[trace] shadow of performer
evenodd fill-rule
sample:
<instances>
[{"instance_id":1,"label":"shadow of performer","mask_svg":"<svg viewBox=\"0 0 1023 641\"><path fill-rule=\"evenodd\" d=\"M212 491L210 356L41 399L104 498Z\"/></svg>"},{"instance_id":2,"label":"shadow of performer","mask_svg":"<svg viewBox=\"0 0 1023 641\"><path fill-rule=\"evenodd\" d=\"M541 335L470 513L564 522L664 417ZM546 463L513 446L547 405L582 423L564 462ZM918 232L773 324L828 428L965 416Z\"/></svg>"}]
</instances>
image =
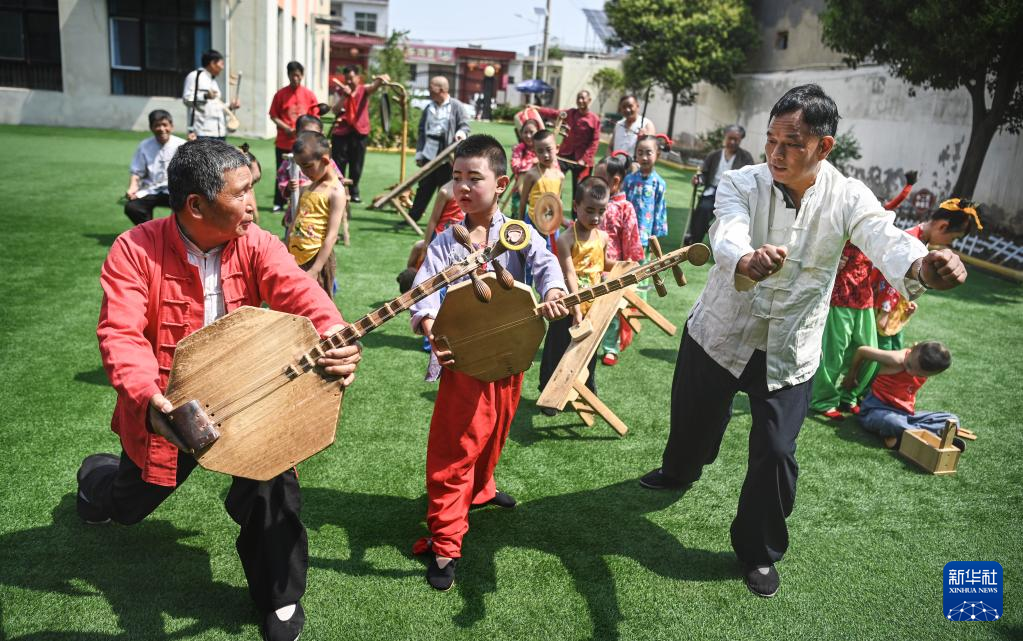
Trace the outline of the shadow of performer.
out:
<instances>
[{"instance_id":1,"label":"shadow of performer","mask_svg":"<svg viewBox=\"0 0 1023 641\"><path fill-rule=\"evenodd\" d=\"M504 548L533 549L559 558L587 605L595 639L619 639L617 627L623 618L618 603L614 578L604 557L623 556L660 576L677 580L698 581L730 580L736 575L734 553L686 549L676 537L648 519L646 515L665 509L679 499L679 492L647 492L632 479L605 487L521 502L512 510L488 508L471 513L464 560L455 584L465 603L454 621L459 627L471 627L486 616L486 595L497 590L496 558ZM330 524L345 530L351 551L348 560L311 558L311 565L355 575L389 576L393 578L422 577L423 570L378 569L366 562L366 552L373 548L392 547L408 558L413 541L424 532L425 496L416 499L340 492L328 489L306 487L303 519L311 530ZM422 590L429 590L424 580Z\"/></svg>"},{"instance_id":2,"label":"shadow of performer","mask_svg":"<svg viewBox=\"0 0 1023 641\"><path fill-rule=\"evenodd\" d=\"M68 630L36 632L26 636L10 637L12 641L50 641L135 640L167 640L189 638L216 628L233 635L241 633L243 624L251 622L253 606L245 589L213 580L208 552L182 542L200 533L177 528L169 522L152 518L129 528L113 524L87 525L78 518L75 509L75 495L69 492L52 511L53 520L50 525L9 533L0 538L0 584L46 594L59 594L68 599L103 598L116 616L120 635ZM173 632L166 632L165 617L192 620ZM7 609L4 626L12 625L12 611ZM80 606L68 606L67 611L84 611ZM65 617L53 615L55 620L68 621ZM31 611L22 615L33 619Z\"/></svg>"}]
</instances>

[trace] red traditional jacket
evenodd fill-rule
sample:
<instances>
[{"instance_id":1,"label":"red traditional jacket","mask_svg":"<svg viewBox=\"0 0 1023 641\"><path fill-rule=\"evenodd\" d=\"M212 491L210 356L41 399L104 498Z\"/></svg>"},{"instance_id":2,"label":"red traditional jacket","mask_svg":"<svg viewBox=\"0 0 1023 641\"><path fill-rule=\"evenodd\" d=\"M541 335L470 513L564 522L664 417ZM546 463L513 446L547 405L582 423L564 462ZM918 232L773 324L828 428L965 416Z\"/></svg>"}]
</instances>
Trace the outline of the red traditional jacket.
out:
<instances>
[{"instance_id":1,"label":"red traditional jacket","mask_svg":"<svg viewBox=\"0 0 1023 641\"><path fill-rule=\"evenodd\" d=\"M172 488L176 483L177 447L146 429L146 410L152 396L165 390L177 342L204 326L204 294L198 268L188 263L186 251L173 215L137 226L117 237L102 268L101 283L104 293L97 331L102 361L117 395L111 429L119 435L124 452L141 468L143 481ZM226 244L221 255L222 290L227 313L243 305L258 306L265 301L273 309L308 317L320 334L344 320L325 292L299 268L279 238L252 225L247 234Z\"/></svg>"}]
</instances>

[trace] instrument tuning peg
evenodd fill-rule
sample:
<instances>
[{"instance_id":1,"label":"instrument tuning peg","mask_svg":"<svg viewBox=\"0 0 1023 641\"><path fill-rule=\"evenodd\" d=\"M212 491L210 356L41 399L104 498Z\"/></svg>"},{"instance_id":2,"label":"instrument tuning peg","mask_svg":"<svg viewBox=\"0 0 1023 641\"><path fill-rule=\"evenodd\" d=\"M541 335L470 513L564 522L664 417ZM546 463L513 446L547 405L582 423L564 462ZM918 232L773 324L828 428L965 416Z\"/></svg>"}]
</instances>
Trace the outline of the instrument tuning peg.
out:
<instances>
[{"instance_id":1,"label":"instrument tuning peg","mask_svg":"<svg viewBox=\"0 0 1023 641\"><path fill-rule=\"evenodd\" d=\"M496 277L498 282L503 289L508 290L513 289L515 280L513 276L510 273L501 263L494 259L493 264Z\"/></svg>"},{"instance_id":2,"label":"instrument tuning peg","mask_svg":"<svg viewBox=\"0 0 1023 641\"><path fill-rule=\"evenodd\" d=\"M680 265L672 265L672 271L676 282L678 286L682 287L686 285L687 281Z\"/></svg>"},{"instance_id":3,"label":"instrument tuning peg","mask_svg":"<svg viewBox=\"0 0 1023 641\"><path fill-rule=\"evenodd\" d=\"M474 294L479 301L483 303L489 303L492 297L492 293L488 285L480 280L478 276L475 272L471 272L470 275L474 290Z\"/></svg>"},{"instance_id":4,"label":"instrument tuning peg","mask_svg":"<svg viewBox=\"0 0 1023 641\"><path fill-rule=\"evenodd\" d=\"M665 297L667 294L667 289L662 280L658 274L654 274L652 278L654 286L659 297Z\"/></svg>"},{"instance_id":5,"label":"instrument tuning peg","mask_svg":"<svg viewBox=\"0 0 1023 641\"><path fill-rule=\"evenodd\" d=\"M457 224L452 226L452 233L455 241L467 249L472 252L473 248L468 230L462 225Z\"/></svg>"}]
</instances>

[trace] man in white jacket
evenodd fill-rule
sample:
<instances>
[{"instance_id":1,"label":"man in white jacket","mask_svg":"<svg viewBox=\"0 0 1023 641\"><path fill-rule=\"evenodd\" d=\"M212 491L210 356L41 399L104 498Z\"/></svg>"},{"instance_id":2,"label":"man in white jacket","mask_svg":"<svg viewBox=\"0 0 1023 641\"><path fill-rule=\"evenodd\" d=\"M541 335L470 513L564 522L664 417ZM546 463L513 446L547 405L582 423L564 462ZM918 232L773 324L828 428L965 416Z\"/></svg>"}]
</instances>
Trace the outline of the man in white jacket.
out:
<instances>
[{"instance_id":1,"label":"man in white jacket","mask_svg":"<svg viewBox=\"0 0 1023 641\"><path fill-rule=\"evenodd\" d=\"M224 141L227 133L227 117L223 95L215 78L225 69L224 55L215 50L207 50L201 57L202 67L191 72L185 78L182 95L182 99L187 109L188 140L193 140L197 138L216 138ZM230 109L237 109L241 104L236 100L230 104Z\"/></svg>"},{"instance_id":2,"label":"man in white jacket","mask_svg":"<svg viewBox=\"0 0 1023 641\"><path fill-rule=\"evenodd\" d=\"M844 176L825 160L833 147L839 116L836 104L816 85L804 85L789 90L771 109L764 163L726 172L719 183L710 238L715 260L706 287L690 313L680 348L672 388L670 433L660 466L640 479L641 486L660 490L685 488L700 478L703 467L715 459L730 417L732 400L739 390L748 394L752 421L747 472L731 529L731 544L741 563L746 584L757 596L775 595L781 582L775 566L789 546L786 522L794 504L798 466L795 459L796 440L808 409L837 265L846 239L860 248L903 295L914 300L926 289L948 289L963 283L967 273L957 255L947 249L932 251L894 225L894 218L862 182Z\"/></svg>"}]
</instances>

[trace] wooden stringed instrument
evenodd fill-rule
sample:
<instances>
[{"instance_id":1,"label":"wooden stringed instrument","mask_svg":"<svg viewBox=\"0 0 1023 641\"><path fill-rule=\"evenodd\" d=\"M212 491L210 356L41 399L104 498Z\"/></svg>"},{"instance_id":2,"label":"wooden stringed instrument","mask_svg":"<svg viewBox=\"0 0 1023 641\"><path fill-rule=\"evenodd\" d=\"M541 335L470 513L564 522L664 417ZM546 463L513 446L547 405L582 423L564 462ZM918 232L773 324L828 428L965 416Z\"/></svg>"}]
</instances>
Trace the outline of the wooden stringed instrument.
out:
<instances>
[{"instance_id":1,"label":"wooden stringed instrument","mask_svg":"<svg viewBox=\"0 0 1023 641\"><path fill-rule=\"evenodd\" d=\"M177 346L165 395L175 407L168 415L150 410L150 421L155 431L194 457L205 469L257 480L269 480L332 444L334 440L343 393L337 377L328 376L316 362L327 350L350 345L422 299L457 280L476 271L507 250L522 249L529 233L522 221L509 221L501 230L498 241L463 258L441 272L322 341L308 318L267 309L243 306L183 339ZM461 225L451 228L468 243L468 231Z\"/></svg>"},{"instance_id":2,"label":"wooden stringed instrument","mask_svg":"<svg viewBox=\"0 0 1023 641\"><path fill-rule=\"evenodd\" d=\"M453 352L454 360L453 369L488 383L529 369L547 329L531 288L515 281L513 288L490 288L492 296L487 302L466 282L450 287L433 326L434 343L442 344ZM617 278L606 281L562 298L561 302L570 307L599 297L653 276L660 292L663 286L656 274L670 268L680 286L686 283L679 265L685 261L697 266L703 265L710 257L710 249L704 244L693 244L663 255L658 259L636 267ZM494 275L488 274L481 278L485 282L494 279Z\"/></svg>"}]
</instances>

